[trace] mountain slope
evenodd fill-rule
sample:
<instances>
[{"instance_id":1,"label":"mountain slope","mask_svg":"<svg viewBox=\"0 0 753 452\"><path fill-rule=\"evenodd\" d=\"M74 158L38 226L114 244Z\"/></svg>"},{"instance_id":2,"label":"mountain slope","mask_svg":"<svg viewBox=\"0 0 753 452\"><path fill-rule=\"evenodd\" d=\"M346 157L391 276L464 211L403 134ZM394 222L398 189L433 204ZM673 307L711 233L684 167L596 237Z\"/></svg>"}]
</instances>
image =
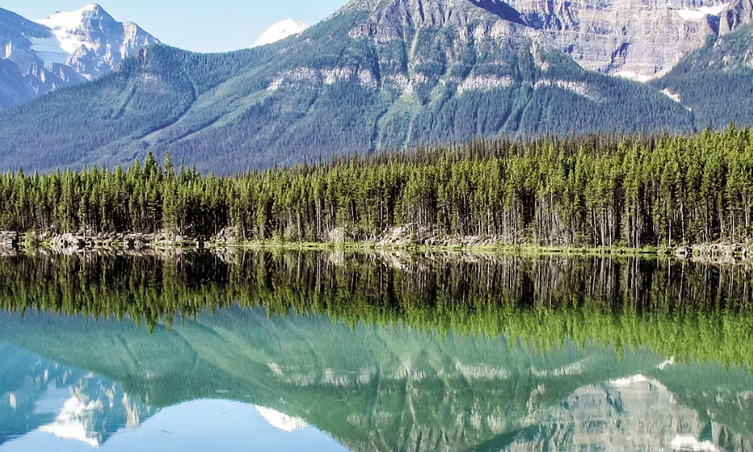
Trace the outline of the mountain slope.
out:
<instances>
[{"instance_id":1,"label":"mountain slope","mask_svg":"<svg viewBox=\"0 0 753 452\"><path fill-rule=\"evenodd\" d=\"M685 106L693 111L699 129L707 125L713 128L722 128L731 123L742 125L750 125L753 121L753 28L753 24L748 24L735 31L710 42L707 46L692 53L671 72L666 76L653 83L656 87L672 95Z\"/></svg>"},{"instance_id":2,"label":"mountain slope","mask_svg":"<svg viewBox=\"0 0 753 452\"><path fill-rule=\"evenodd\" d=\"M97 4L92 3L77 11L56 13L48 18L33 22L7 10L0 9L0 53L3 69L0 73L0 85L13 88L14 96L0 97L0 109L22 104L40 95L102 76L111 72L119 66L122 60L141 48L159 43L159 41L131 22L118 22ZM10 61L17 67L12 68Z\"/></svg>"},{"instance_id":3,"label":"mountain slope","mask_svg":"<svg viewBox=\"0 0 753 452\"><path fill-rule=\"evenodd\" d=\"M144 156L148 149L160 153L169 151L204 170L227 172L312 160L353 152L508 135L610 131L692 130L692 115L683 107L651 87L585 70L563 53L528 35L531 29L517 12L498 8L496 2L478 5L467 0L396 0L372 2L354 1L329 19L298 36L270 46L224 55L196 55L163 47L144 52L122 70L98 84L72 89L0 116L0 133L10 139L0 145L0 165L5 169L20 167L49 171L56 167L76 168L93 164L113 166ZM146 101L153 96L173 96L169 102ZM133 97L144 102L122 101Z\"/></svg>"},{"instance_id":4,"label":"mountain slope","mask_svg":"<svg viewBox=\"0 0 753 452\"><path fill-rule=\"evenodd\" d=\"M12 61L8 59L0 59L0 110L24 103L34 98L36 94L33 88L21 74L17 65Z\"/></svg>"},{"instance_id":5,"label":"mountain slope","mask_svg":"<svg viewBox=\"0 0 753 452\"><path fill-rule=\"evenodd\" d=\"M51 64L47 67L35 48L42 43L49 42L54 39L51 30L44 26L30 21L14 13L0 8L0 81L0 110L27 102L35 97L40 93L46 93L59 86L63 86L65 83L56 73L63 72L60 64Z\"/></svg>"}]
</instances>

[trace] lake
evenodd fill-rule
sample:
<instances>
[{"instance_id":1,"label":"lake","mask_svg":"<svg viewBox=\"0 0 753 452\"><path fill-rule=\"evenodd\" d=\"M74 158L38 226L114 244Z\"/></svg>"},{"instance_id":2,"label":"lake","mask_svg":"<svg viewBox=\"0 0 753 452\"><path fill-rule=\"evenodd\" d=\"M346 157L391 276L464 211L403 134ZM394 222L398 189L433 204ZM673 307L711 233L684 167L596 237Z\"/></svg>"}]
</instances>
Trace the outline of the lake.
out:
<instances>
[{"instance_id":1,"label":"lake","mask_svg":"<svg viewBox=\"0 0 753 452\"><path fill-rule=\"evenodd\" d=\"M655 258L303 252L277 250L227 253L179 253L160 255L16 255L0 257L0 451L204 451L489 451L512 450L753 450L753 265L715 265Z\"/></svg>"}]
</instances>

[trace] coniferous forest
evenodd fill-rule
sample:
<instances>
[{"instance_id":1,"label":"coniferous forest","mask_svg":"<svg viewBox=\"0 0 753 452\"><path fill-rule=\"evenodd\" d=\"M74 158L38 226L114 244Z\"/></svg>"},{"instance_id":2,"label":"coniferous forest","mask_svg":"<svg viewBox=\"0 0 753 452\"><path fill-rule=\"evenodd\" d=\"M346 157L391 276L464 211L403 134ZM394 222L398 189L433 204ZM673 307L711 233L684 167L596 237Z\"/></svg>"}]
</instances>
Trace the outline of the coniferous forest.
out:
<instances>
[{"instance_id":1,"label":"coniferous forest","mask_svg":"<svg viewBox=\"0 0 753 452\"><path fill-rule=\"evenodd\" d=\"M692 136L665 136L549 138L513 142L501 140L345 158L326 163L309 164L226 177L206 176L184 165L175 165L166 153L161 164L152 156L126 169L107 170L91 168L80 171L28 175L21 171L0 176L0 231L70 233L90 235L107 232L170 232L184 236L208 239L231 226L239 240L330 242L334 231L343 231L347 240L373 240L399 226L409 233L421 231L444 237L479 237L505 244L535 244L551 246L616 246L633 247L690 244L723 241L744 242L753 236L753 130L730 127L723 132L706 131Z\"/></svg>"}]
</instances>

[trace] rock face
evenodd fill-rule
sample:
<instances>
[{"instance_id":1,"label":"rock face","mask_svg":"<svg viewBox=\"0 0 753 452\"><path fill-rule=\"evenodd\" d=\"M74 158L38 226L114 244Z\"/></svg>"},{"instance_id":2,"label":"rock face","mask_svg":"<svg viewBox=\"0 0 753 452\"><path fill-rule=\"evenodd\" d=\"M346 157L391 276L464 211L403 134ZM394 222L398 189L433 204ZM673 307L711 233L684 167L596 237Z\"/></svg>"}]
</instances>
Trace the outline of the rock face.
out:
<instances>
[{"instance_id":1,"label":"rock face","mask_svg":"<svg viewBox=\"0 0 753 452\"><path fill-rule=\"evenodd\" d=\"M30 21L14 13L0 8L0 110L23 103L35 97L58 89L98 78L111 72L118 67L122 60L143 47L158 44L158 40L131 22L118 22L97 4L90 4L80 10L69 12L60 12L36 22Z\"/></svg>"},{"instance_id":2,"label":"rock face","mask_svg":"<svg viewBox=\"0 0 753 452\"><path fill-rule=\"evenodd\" d=\"M578 450L587 445L590 450L687 450L706 451L729 450L747 450L750 446L749 440L742 435L730 434L727 427L714 421L709 422L702 413L686 405L661 382L637 375L601 385L584 386L573 392L561 406L536 416L536 426L510 444L506 449L511 451L544 450L555 445L557 450ZM749 404L743 395L736 402L744 406Z\"/></svg>"},{"instance_id":3,"label":"rock face","mask_svg":"<svg viewBox=\"0 0 753 452\"><path fill-rule=\"evenodd\" d=\"M432 27L448 25L467 26L485 17L487 24L486 31L498 37L515 33L549 44L571 56L584 69L644 81L666 74L690 51L703 47L709 38L728 33L753 20L753 8L750 0L674 0L666 1L644 0L546 0L511 0L504 2L493 0L447 0L439 2L428 2L424 0L404 0L385 2L370 0L357 0L344 8L342 12L357 10L375 11L366 26L354 32L358 35L368 32L378 40L390 40L399 34L399 29L392 27L390 23L410 24L420 27ZM475 27L474 33L481 32Z\"/></svg>"},{"instance_id":4,"label":"rock face","mask_svg":"<svg viewBox=\"0 0 753 452\"><path fill-rule=\"evenodd\" d=\"M726 12L729 3L724 0L672 0L668 1L622 0L595 1L591 0L545 2L534 0L514 0L510 3L520 10L526 22L542 33L556 46L570 55L584 68L610 74L623 76L643 81L660 76L669 71L689 52L705 45L708 38L718 34L720 16ZM730 27L736 28L742 20Z\"/></svg>"},{"instance_id":5,"label":"rock face","mask_svg":"<svg viewBox=\"0 0 753 452\"><path fill-rule=\"evenodd\" d=\"M719 31L720 35L724 35L734 31L742 25L753 22L753 1L749 0L733 0L720 16L720 24Z\"/></svg>"}]
</instances>

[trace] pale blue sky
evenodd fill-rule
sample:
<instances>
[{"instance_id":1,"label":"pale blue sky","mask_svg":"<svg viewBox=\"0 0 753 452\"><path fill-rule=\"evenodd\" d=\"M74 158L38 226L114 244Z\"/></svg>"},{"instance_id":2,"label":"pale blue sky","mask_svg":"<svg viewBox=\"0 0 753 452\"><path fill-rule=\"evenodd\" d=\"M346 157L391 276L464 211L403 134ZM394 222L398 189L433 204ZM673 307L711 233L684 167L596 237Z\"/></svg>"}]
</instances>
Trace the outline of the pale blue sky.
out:
<instances>
[{"instance_id":1,"label":"pale blue sky","mask_svg":"<svg viewBox=\"0 0 753 452\"><path fill-rule=\"evenodd\" d=\"M194 51L205 52L233 50L251 46L262 32L275 22L290 18L313 24L325 18L345 4L346 0L96 0L100 5L118 20L135 22L167 44ZM91 0L0 0L0 7L17 13L31 20L44 18L58 11L76 10L86 5Z\"/></svg>"}]
</instances>

